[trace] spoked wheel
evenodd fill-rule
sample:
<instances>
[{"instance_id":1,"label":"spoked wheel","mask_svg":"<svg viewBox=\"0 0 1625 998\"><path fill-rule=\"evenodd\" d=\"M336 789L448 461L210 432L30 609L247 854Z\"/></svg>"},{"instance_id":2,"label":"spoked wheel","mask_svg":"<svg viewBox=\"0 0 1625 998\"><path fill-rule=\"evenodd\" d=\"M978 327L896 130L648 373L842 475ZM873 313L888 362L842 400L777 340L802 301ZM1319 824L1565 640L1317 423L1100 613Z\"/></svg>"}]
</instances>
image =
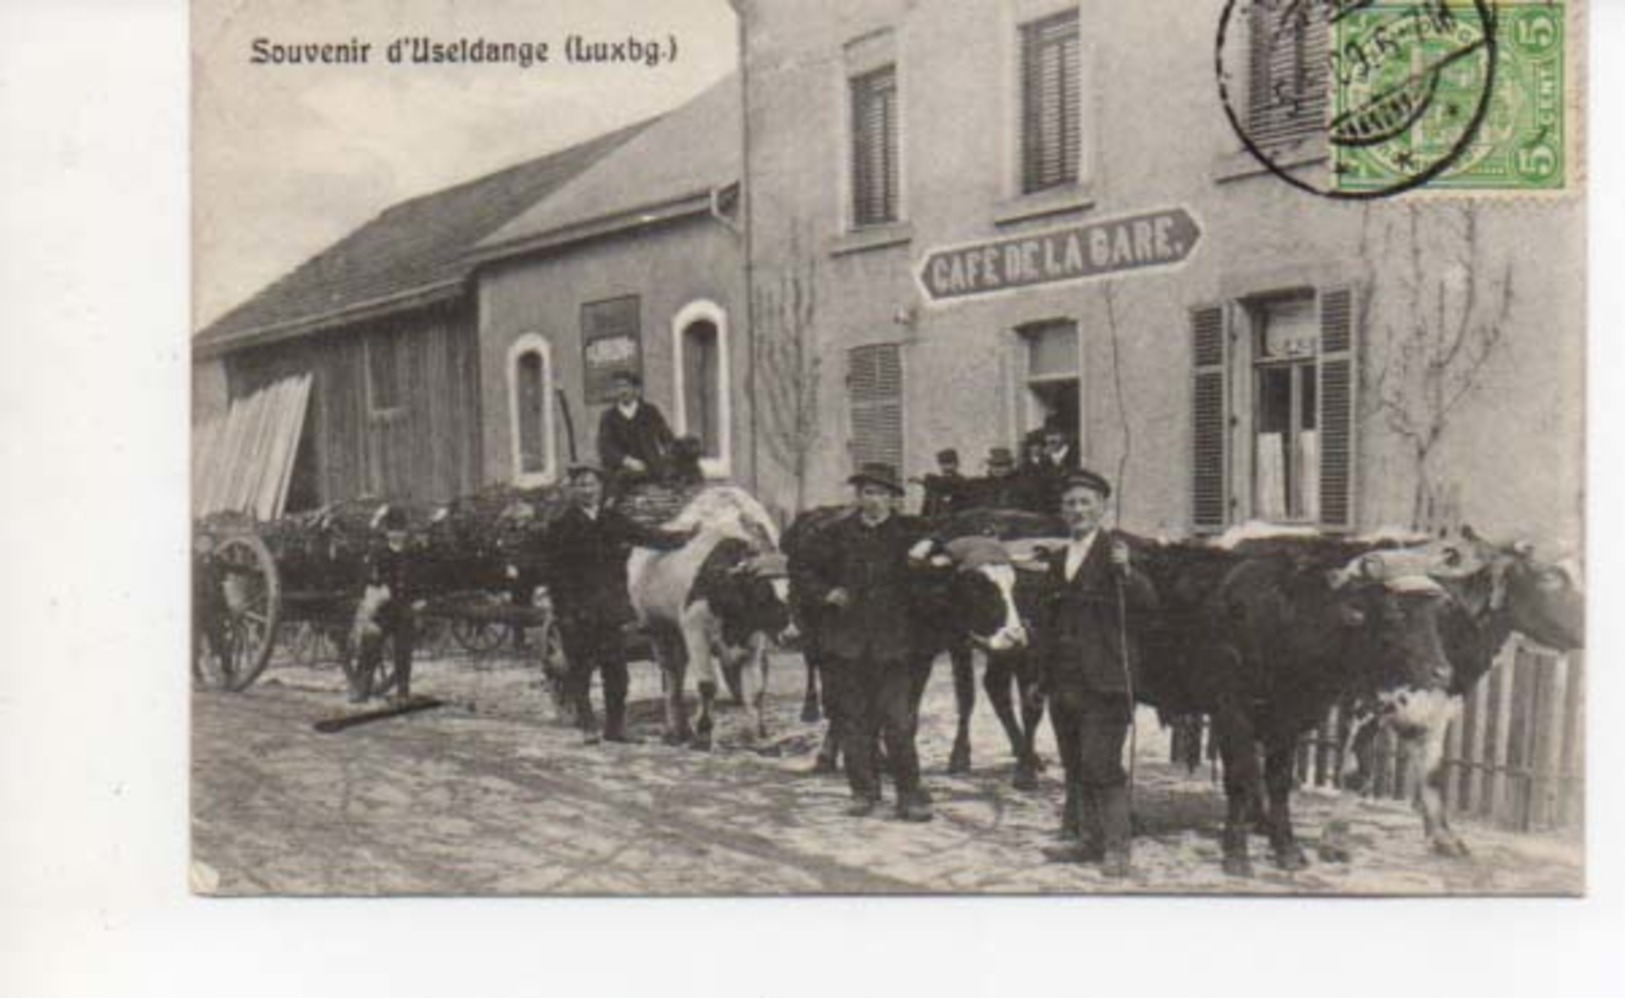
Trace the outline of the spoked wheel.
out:
<instances>
[{"instance_id":1,"label":"spoked wheel","mask_svg":"<svg viewBox=\"0 0 1625 998\"><path fill-rule=\"evenodd\" d=\"M564 652L561 633L556 620L549 617L537 638L541 654L540 664L542 684L549 694L557 719L566 722L573 722L573 707L566 696L565 679L570 667Z\"/></svg>"},{"instance_id":2,"label":"spoked wheel","mask_svg":"<svg viewBox=\"0 0 1625 998\"><path fill-rule=\"evenodd\" d=\"M450 620L450 631L455 641L467 651L482 654L493 652L501 646L509 634L509 626L505 623L455 617Z\"/></svg>"},{"instance_id":3,"label":"spoked wheel","mask_svg":"<svg viewBox=\"0 0 1625 998\"><path fill-rule=\"evenodd\" d=\"M399 679L394 659L394 636L386 634L377 639L377 649L370 673L361 660L367 649L354 646L347 648L342 664L351 698L357 701L388 695Z\"/></svg>"},{"instance_id":4,"label":"spoked wheel","mask_svg":"<svg viewBox=\"0 0 1625 998\"><path fill-rule=\"evenodd\" d=\"M211 633L199 637L206 643L199 677L205 686L235 692L248 688L264 670L272 654L280 610L280 579L273 557L263 541L254 533L226 537L217 544L214 554L223 567L220 583L223 597L217 619L207 628Z\"/></svg>"}]
</instances>

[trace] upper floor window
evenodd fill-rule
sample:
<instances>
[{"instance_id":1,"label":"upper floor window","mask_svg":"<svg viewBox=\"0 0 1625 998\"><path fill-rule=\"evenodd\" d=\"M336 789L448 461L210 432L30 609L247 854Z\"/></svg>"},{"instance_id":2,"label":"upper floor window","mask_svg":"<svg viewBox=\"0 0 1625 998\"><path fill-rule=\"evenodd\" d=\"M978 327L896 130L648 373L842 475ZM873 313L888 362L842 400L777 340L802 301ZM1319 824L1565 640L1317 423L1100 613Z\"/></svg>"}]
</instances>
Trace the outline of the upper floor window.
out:
<instances>
[{"instance_id":1,"label":"upper floor window","mask_svg":"<svg viewBox=\"0 0 1625 998\"><path fill-rule=\"evenodd\" d=\"M1326 52L1328 43L1327 3L1253 3L1248 24L1248 135L1259 145L1280 145L1293 143L1324 133L1328 85Z\"/></svg>"},{"instance_id":2,"label":"upper floor window","mask_svg":"<svg viewBox=\"0 0 1625 998\"><path fill-rule=\"evenodd\" d=\"M850 79L851 131L852 223L856 227L895 222L899 219L898 116L897 74L895 65L887 65Z\"/></svg>"},{"instance_id":3,"label":"upper floor window","mask_svg":"<svg viewBox=\"0 0 1625 998\"><path fill-rule=\"evenodd\" d=\"M1021 27L1021 191L1026 194L1078 183L1081 142L1080 47L1078 12L1074 8L1027 24Z\"/></svg>"}]
</instances>

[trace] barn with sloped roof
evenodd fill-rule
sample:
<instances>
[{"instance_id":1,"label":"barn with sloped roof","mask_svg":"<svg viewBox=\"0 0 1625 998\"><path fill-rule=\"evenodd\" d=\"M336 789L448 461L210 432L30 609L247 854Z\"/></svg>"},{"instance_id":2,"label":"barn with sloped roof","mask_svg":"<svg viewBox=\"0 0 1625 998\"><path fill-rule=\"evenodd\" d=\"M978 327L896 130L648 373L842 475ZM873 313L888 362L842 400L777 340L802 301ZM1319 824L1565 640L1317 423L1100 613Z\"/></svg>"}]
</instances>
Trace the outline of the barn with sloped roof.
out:
<instances>
[{"instance_id":1,"label":"barn with sloped roof","mask_svg":"<svg viewBox=\"0 0 1625 998\"><path fill-rule=\"evenodd\" d=\"M194 363L220 363L225 376L227 411L194 428L194 514L229 508L252 511L263 518L361 495L436 501L473 491L488 480L481 424L495 404L484 397L492 387L481 376L475 245L555 194L650 126L647 120L468 182L395 205L201 330L193 340Z\"/></svg>"}]
</instances>

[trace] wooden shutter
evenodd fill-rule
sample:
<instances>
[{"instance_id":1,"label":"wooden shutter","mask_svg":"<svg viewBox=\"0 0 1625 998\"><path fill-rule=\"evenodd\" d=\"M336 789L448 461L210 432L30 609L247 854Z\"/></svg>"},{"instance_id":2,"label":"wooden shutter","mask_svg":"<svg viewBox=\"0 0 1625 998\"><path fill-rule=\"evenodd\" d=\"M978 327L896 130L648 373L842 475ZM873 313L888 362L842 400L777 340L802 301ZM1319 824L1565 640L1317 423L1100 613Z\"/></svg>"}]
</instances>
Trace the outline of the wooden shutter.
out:
<instances>
[{"instance_id":1,"label":"wooden shutter","mask_svg":"<svg viewBox=\"0 0 1625 998\"><path fill-rule=\"evenodd\" d=\"M1071 10L1022 27L1022 189L1025 194L1078 181L1080 143L1080 52L1077 10Z\"/></svg>"},{"instance_id":2,"label":"wooden shutter","mask_svg":"<svg viewBox=\"0 0 1625 998\"><path fill-rule=\"evenodd\" d=\"M1354 328L1354 291L1348 287L1323 290L1319 298L1320 349L1318 373L1318 417L1320 460L1319 481L1321 526L1334 529L1351 529L1354 525L1355 470L1356 454L1357 373L1356 332Z\"/></svg>"},{"instance_id":3,"label":"wooden shutter","mask_svg":"<svg viewBox=\"0 0 1625 998\"><path fill-rule=\"evenodd\" d=\"M1229 340L1226 308L1221 305L1195 307L1191 312L1193 372L1192 401L1192 526L1198 532L1220 531L1228 524L1230 504L1228 440L1229 436L1228 369Z\"/></svg>"},{"instance_id":4,"label":"wooden shutter","mask_svg":"<svg viewBox=\"0 0 1625 998\"><path fill-rule=\"evenodd\" d=\"M895 343L854 348L849 354L848 392L850 404L851 428L850 450L854 467L866 462L880 462L890 465L901 473L903 468L902 386L901 352Z\"/></svg>"},{"instance_id":5,"label":"wooden shutter","mask_svg":"<svg viewBox=\"0 0 1625 998\"><path fill-rule=\"evenodd\" d=\"M1261 146L1288 144L1323 134L1328 102L1328 62L1324 57L1328 44L1328 25L1324 3L1297 3L1293 4L1254 4L1249 22L1249 91L1248 116L1250 137Z\"/></svg>"},{"instance_id":6,"label":"wooden shutter","mask_svg":"<svg viewBox=\"0 0 1625 998\"><path fill-rule=\"evenodd\" d=\"M898 219L897 191L899 186L898 153L897 93L895 67L887 66L851 80L853 225L861 226L892 222Z\"/></svg>"}]
</instances>

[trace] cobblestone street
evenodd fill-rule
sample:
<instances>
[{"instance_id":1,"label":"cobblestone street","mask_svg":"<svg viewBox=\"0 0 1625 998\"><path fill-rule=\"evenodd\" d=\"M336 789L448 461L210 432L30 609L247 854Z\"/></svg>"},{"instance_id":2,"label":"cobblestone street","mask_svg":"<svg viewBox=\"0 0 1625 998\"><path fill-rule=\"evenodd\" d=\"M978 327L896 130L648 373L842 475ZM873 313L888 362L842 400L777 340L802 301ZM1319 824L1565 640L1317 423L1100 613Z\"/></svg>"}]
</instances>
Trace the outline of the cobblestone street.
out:
<instances>
[{"instance_id":1,"label":"cobblestone street","mask_svg":"<svg viewBox=\"0 0 1625 998\"><path fill-rule=\"evenodd\" d=\"M1012 789L1009 751L990 707L979 702L973 727L975 768L965 776L944 773L955 721L947 664L940 661L926 696L919 747L937 818L926 825L847 817L844 779L809 774L819 728L799 721L803 672L798 657L774 661L772 738L749 748L736 735L744 711L724 705L716 751L706 754L659 744L659 675L646 662L633 665L632 727L644 744L587 746L554 716L549 699L516 660L442 657L419 665L415 689L448 700L445 707L322 735L311 724L346 709L339 670L275 666L248 693L193 695L193 887L218 894L622 894L1255 892L1328 894L1575 893L1584 887L1579 841L1520 835L1469 824L1460 829L1475 853L1467 862L1434 857L1424 847L1418 818L1397 803L1361 801L1355 813L1351 864L1316 864L1292 876L1272 869L1263 839L1254 838L1255 878L1229 878L1220 869L1218 839L1223 800L1205 768L1193 774L1167 765L1166 739L1148 712L1140 723L1134 878L1126 884L1104 881L1093 867L1051 864L1041 854L1058 823L1060 786L1054 762L1035 793ZM1332 805L1329 795L1307 791L1296 798L1299 831L1310 847ZM1053 761L1053 743L1046 723L1039 749Z\"/></svg>"}]
</instances>

